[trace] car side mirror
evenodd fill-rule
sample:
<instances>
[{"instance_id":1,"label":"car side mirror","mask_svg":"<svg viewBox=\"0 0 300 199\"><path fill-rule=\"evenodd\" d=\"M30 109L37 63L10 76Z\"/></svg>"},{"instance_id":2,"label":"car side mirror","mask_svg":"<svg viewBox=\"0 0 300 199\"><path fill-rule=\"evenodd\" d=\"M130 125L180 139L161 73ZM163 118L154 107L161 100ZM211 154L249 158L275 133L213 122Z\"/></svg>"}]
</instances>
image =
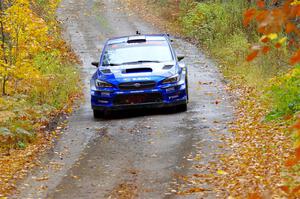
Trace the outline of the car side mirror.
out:
<instances>
[{"instance_id":1,"label":"car side mirror","mask_svg":"<svg viewBox=\"0 0 300 199\"><path fill-rule=\"evenodd\" d=\"M182 55L178 55L177 57L178 61L180 61L184 59L186 57Z\"/></svg>"},{"instance_id":2,"label":"car side mirror","mask_svg":"<svg viewBox=\"0 0 300 199\"><path fill-rule=\"evenodd\" d=\"M91 64L94 66L98 67L99 66L99 62L92 62Z\"/></svg>"}]
</instances>

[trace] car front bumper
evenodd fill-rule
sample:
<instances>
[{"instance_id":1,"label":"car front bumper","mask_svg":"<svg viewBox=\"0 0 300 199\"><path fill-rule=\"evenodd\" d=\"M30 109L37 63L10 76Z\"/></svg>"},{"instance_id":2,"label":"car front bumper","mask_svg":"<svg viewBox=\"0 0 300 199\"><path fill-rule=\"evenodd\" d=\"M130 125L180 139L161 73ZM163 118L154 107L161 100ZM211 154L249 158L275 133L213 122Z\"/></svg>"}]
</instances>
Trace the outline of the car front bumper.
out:
<instances>
[{"instance_id":1,"label":"car front bumper","mask_svg":"<svg viewBox=\"0 0 300 199\"><path fill-rule=\"evenodd\" d=\"M124 91L108 89L97 90L91 91L91 101L92 109L97 110L108 110L106 111L113 110L131 109L140 108L155 108L176 106L182 104L187 104L187 98L186 87L185 83L180 85L170 85L163 87L154 89L146 90L138 90Z\"/></svg>"}]
</instances>

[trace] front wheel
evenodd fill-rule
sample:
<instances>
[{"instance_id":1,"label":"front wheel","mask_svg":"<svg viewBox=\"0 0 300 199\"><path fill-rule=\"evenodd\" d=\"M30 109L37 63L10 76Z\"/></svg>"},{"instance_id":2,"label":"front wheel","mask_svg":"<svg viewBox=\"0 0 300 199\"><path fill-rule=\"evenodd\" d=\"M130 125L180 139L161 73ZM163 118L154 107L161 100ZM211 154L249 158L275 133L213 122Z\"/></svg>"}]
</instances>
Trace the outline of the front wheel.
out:
<instances>
[{"instance_id":1,"label":"front wheel","mask_svg":"<svg viewBox=\"0 0 300 199\"><path fill-rule=\"evenodd\" d=\"M187 104L189 101L189 91L188 80L187 75L185 79L186 83L186 92L187 100Z\"/></svg>"},{"instance_id":2,"label":"front wheel","mask_svg":"<svg viewBox=\"0 0 300 199\"><path fill-rule=\"evenodd\" d=\"M100 118L104 116L104 111L97 110L93 110L94 119L95 118Z\"/></svg>"},{"instance_id":3,"label":"front wheel","mask_svg":"<svg viewBox=\"0 0 300 199\"><path fill-rule=\"evenodd\" d=\"M187 110L187 103L179 105L176 107L176 108L178 112L186 112Z\"/></svg>"}]
</instances>

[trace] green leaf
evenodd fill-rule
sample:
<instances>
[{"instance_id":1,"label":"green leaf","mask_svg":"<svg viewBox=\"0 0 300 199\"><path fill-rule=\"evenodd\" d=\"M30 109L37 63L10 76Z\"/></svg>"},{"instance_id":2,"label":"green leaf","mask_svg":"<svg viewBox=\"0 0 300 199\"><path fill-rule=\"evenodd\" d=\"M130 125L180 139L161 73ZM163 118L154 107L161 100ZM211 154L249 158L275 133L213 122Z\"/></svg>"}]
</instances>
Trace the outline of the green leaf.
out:
<instances>
[{"instance_id":1,"label":"green leaf","mask_svg":"<svg viewBox=\"0 0 300 199\"><path fill-rule=\"evenodd\" d=\"M17 146L17 147L21 149L25 149L27 145L25 145L27 144L21 141L18 141Z\"/></svg>"}]
</instances>

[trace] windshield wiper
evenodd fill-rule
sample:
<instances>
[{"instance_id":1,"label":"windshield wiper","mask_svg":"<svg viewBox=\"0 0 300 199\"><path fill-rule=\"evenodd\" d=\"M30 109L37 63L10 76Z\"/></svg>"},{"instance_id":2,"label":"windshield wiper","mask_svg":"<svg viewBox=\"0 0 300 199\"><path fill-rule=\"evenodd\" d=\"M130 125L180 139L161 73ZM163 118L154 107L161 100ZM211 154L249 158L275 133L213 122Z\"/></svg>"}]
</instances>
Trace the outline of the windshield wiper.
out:
<instances>
[{"instance_id":1,"label":"windshield wiper","mask_svg":"<svg viewBox=\"0 0 300 199\"><path fill-rule=\"evenodd\" d=\"M148 63L160 63L160 61L152 60L137 60L139 61L125 62L121 64L133 64Z\"/></svg>"}]
</instances>

